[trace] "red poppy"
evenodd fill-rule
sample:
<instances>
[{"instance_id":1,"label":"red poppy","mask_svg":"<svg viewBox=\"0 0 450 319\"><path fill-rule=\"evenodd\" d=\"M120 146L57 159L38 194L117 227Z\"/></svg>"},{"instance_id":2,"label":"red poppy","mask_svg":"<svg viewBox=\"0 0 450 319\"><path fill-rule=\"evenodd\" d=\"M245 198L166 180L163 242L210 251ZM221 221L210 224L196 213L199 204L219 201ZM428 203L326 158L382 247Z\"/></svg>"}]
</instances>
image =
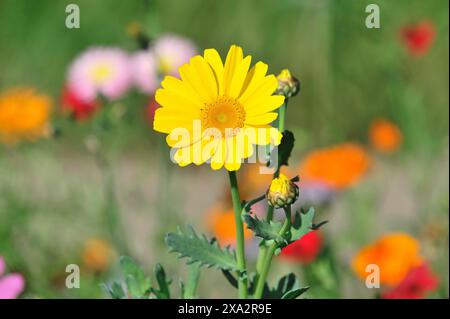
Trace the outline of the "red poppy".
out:
<instances>
[{"instance_id":1,"label":"red poppy","mask_svg":"<svg viewBox=\"0 0 450 319\"><path fill-rule=\"evenodd\" d=\"M100 107L100 103L97 101L89 102L85 102L78 98L69 88L65 87L62 93L61 104L62 102L62 108L64 112L67 112L73 116L77 120L82 120L90 118Z\"/></svg>"},{"instance_id":2,"label":"red poppy","mask_svg":"<svg viewBox=\"0 0 450 319\"><path fill-rule=\"evenodd\" d=\"M406 26L401 29L401 37L409 53L413 56L419 57L425 55L429 50L434 40L436 32L435 27L433 23L429 21L422 21L415 25L410 25Z\"/></svg>"},{"instance_id":3,"label":"red poppy","mask_svg":"<svg viewBox=\"0 0 450 319\"><path fill-rule=\"evenodd\" d=\"M398 286L387 292L381 296L385 299L419 299L424 298L427 292L431 291L436 289L438 285L438 280L436 276L432 273L430 269L426 263L422 263L421 265L411 270L400 283Z\"/></svg>"},{"instance_id":4,"label":"red poppy","mask_svg":"<svg viewBox=\"0 0 450 319\"><path fill-rule=\"evenodd\" d=\"M311 231L298 240L294 242L282 249L280 256L286 259L306 264L311 262L315 260L321 249L323 240L321 234L317 231Z\"/></svg>"}]
</instances>

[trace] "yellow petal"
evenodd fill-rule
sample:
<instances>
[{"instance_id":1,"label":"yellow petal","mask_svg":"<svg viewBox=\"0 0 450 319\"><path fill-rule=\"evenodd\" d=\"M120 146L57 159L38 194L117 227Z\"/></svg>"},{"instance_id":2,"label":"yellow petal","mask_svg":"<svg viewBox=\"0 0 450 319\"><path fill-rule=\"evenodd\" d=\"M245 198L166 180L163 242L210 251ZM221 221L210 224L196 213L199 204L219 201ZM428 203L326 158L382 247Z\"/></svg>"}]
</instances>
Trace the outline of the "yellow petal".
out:
<instances>
[{"instance_id":1,"label":"yellow petal","mask_svg":"<svg viewBox=\"0 0 450 319\"><path fill-rule=\"evenodd\" d=\"M251 116L247 116L245 122L246 125L264 125L272 123L278 116L278 114L274 112L269 112L271 113L266 113L259 115Z\"/></svg>"},{"instance_id":2,"label":"yellow petal","mask_svg":"<svg viewBox=\"0 0 450 319\"><path fill-rule=\"evenodd\" d=\"M223 76L224 68L223 63L219 54L215 49L208 49L204 50L204 58L209 64L213 70L216 80L218 87L218 96L223 95Z\"/></svg>"},{"instance_id":3,"label":"yellow petal","mask_svg":"<svg viewBox=\"0 0 450 319\"><path fill-rule=\"evenodd\" d=\"M242 61L235 69L230 85L229 96L234 98L238 97L241 91L249 69L251 61L251 56L246 56Z\"/></svg>"},{"instance_id":4,"label":"yellow petal","mask_svg":"<svg viewBox=\"0 0 450 319\"><path fill-rule=\"evenodd\" d=\"M186 83L175 77L168 75L169 76L165 76L164 80L161 82L161 86L166 89L170 92L172 92L176 93L184 98L185 98L196 104L202 104L202 101L199 95L188 85Z\"/></svg>"},{"instance_id":5,"label":"yellow petal","mask_svg":"<svg viewBox=\"0 0 450 319\"><path fill-rule=\"evenodd\" d=\"M257 89L264 79L268 69L268 65L262 62L257 62L250 70L247 75L242 88L239 98L240 101L244 100L250 95Z\"/></svg>"},{"instance_id":6,"label":"yellow petal","mask_svg":"<svg viewBox=\"0 0 450 319\"><path fill-rule=\"evenodd\" d=\"M218 87L216 79L213 71L209 64L205 60L203 57L198 55L191 58L190 63L191 67L195 70L197 76L203 88L210 99L211 100L215 99L218 94Z\"/></svg>"},{"instance_id":7,"label":"yellow petal","mask_svg":"<svg viewBox=\"0 0 450 319\"><path fill-rule=\"evenodd\" d=\"M188 113L197 116L200 114L200 109L201 105L197 104L191 100L184 97L178 94L179 93L172 92L166 89L158 89L155 94L155 99L159 105L160 105L164 108L175 110L180 112L178 117L182 117L183 115Z\"/></svg>"},{"instance_id":8,"label":"yellow petal","mask_svg":"<svg viewBox=\"0 0 450 319\"><path fill-rule=\"evenodd\" d=\"M212 151L208 152L204 152L205 146L211 142L205 139L202 139L189 146L182 148L177 149L174 155L174 160L181 166L185 166L193 163L196 165L200 165L204 163L210 159L212 155Z\"/></svg>"},{"instance_id":9,"label":"yellow petal","mask_svg":"<svg viewBox=\"0 0 450 319\"><path fill-rule=\"evenodd\" d=\"M241 165L242 159L238 157L240 156L239 152L237 148L237 144L234 137L229 138L225 139L226 147L226 153L225 168L229 171L235 171L239 169Z\"/></svg>"},{"instance_id":10,"label":"yellow petal","mask_svg":"<svg viewBox=\"0 0 450 319\"><path fill-rule=\"evenodd\" d=\"M215 152L211 158L210 164L212 169L214 170L218 170L223 167L225 161L226 151L226 144L224 139L220 139L217 143L217 147Z\"/></svg>"},{"instance_id":11,"label":"yellow petal","mask_svg":"<svg viewBox=\"0 0 450 319\"><path fill-rule=\"evenodd\" d=\"M260 98L251 100L245 105L246 115L249 117L262 114L273 111L277 109L284 103L285 97L281 95L273 95L271 96L261 96Z\"/></svg>"},{"instance_id":12,"label":"yellow petal","mask_svg":"<svg viewBox=\"0 0 450 319\"><path fill-rule=\"evenodd\" d=\"M232 80L235 73L236 69L241 63L243 59L243 55L242 48L236 45L232 45L227 55L224 68L223 84L224 88L224 94L228 96L230 92Z\"/></svg>"},{"instance_id":13,"label":"yellow petal","mask_svg":"<svg viewBox=\"0 0 450 319\"><path fill-rule=\"evenodd\" d=\"M251 92L253 93L243 95L239 100L242 104L245 104L251 102L251 100L256 99L261 96L269 96L273 94L275 90L278 86L278 82L275 76L274 75L271 75L264 77L264 79L258 83L257 87Z\"/></svg>"},{"instance_id":14,"label":"yellow petal","mask_svg":"<svg viewBox=\"0 0 450 319\"><path fill-rule=\"evenodd\" d=\"M255 129L257 137L256 138L255 144L260 145L266 145L270 144L275 145L279 145L281 141L282 135L277 129L271 126L268 125L264 126L253 127L254 130Z\"/></svg>"},{"instance_id":15,"label":"yellow petal","mask_svg":"<svg viewBox=\"0 0 450 319\"><path fill-rule=\"evenodd\" d=\"M192 129L193 118L187 116L181 117L177 114L170 111L163 107L156 109L153 123L153 127L156 131L164 133L171 133L174 129L181 128L185 128Z\"/></svg>"},{"instance_id":16,"label":"yellow petal","mask_svg":"<svg viewBox=\"0 0 450 319\"><path fill-rule=\"evenodd\" d=\"M209 102L212 100L211 96L205 87L201 79L197 73L195 68L193 68L191 64L183 64L179 69L179 73L182 79L182 81L186 83L191 89L195 91L200 98L203 104L205 102Z\"/></svg>"}]
</instances>

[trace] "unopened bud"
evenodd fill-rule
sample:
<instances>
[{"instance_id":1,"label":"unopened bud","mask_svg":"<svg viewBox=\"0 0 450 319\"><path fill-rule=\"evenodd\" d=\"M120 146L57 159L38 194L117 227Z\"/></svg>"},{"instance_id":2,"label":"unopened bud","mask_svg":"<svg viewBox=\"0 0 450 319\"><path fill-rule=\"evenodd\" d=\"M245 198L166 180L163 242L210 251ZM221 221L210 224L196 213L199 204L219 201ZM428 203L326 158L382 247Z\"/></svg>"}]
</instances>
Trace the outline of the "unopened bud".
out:
<instances>
[{"instance_id":1,"label":"unopened bud","mask_svg":"<svg viewBox=\"0 0 450 319\"><path fill-rule=\"evenodd\" d=\"M273 179L267 192L266 196L269 204L276 208L282 208L290 205L295 202L298 197L299 193L299 189L297 185L286 177L284 174L280 174L278 178Z\"/></svg>"},{"instance_id":2,"label":"unopened bud","mask_svg":"<svg viewBox=\"0 0 450 319\"><path fill-rule=\"evenodd\" d=\"M283 69L277 77L278 83L278 87L276 90L276 94L280 95L284 95L286 98L290 98L298 94L300 90L300 82L294 77L293 77L288 69Z\"/></svg>"}]
</instances>

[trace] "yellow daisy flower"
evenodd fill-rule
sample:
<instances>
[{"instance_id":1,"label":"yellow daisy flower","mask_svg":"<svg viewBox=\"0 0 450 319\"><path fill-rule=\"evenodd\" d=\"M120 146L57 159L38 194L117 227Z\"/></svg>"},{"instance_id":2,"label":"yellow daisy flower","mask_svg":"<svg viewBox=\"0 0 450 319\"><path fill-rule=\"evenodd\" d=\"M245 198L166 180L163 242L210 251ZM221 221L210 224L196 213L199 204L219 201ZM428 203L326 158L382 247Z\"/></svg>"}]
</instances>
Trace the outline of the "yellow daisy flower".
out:
<instances>
[{"instance_id":1,"label":"yellow daisy flower","mask_svg":"<svg viewBox=\"0 0 450 319\"><path fill-rule=\"evenodd\" d=\"M49 120L51 109L51 99L47 96L39 94L33 88L18 88L6 91L0 94L0 142L8 144L15 143L23 139L32 140L48 135L49 131Z\"/></svg>"},{"instance_id":2,"label":"yellow daisy flower","mask_svg":"<svg viewBox=\"0 0 450 319\"><path fill-rule=\"evenodd\" d=\"M167 75L162 82L162 88L158 89L155 96L156 100L162 107L156 110L153 126L156 131L168 134L166 140L169 146L173 148L173 160L183 167L192 163L198 165L208 162L214 170L224 167L230 171L239 170L242 160L254 155L254 145L279 145L282 133L270 125L279 115L275 112L284 102L284 96L273 94L279 83L274 75L266 75L268 66L260 61L250 68L251 56L244 57L241 47L232 44L224 64L216 49L206 49L203 56L198 55L191 58L189 63L178 68L181 79Z\"/></svg>"}]
</instances>

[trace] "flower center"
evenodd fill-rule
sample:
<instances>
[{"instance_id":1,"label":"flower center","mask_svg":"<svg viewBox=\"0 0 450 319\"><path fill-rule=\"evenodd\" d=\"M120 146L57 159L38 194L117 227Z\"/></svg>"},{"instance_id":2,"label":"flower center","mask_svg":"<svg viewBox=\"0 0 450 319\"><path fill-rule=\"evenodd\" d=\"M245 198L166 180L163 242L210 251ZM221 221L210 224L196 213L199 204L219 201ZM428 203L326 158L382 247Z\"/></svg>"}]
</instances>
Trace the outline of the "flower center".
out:
<instances>
[{"instance_id":1,"label":"flower center","mask_svg":"<svg viewBox=\"0 0 450 319\"><path fill-rule=\"evenodd\" d=\"M97 84L102 84L112 73L112 72L111 68L107 65L99 65L95 67L94 67L91 73L92 80Z\"/></svg>"},{"instance_id":2,"label":"flower center","mask_svg":"<svg viewBox=\"0 0 450 319\"><path fill-rule=\"evenodd\" d=\"M222 96L215 101L210 103L205 103L203 108L201 110L201 120L203 129L216 129L220 131L223 136L228 137L236 135L236 134L239 129L244 127L245 115L246 117L245 111L241 104L236 100L228 97Z\"/></svg>"}]
</instances>

